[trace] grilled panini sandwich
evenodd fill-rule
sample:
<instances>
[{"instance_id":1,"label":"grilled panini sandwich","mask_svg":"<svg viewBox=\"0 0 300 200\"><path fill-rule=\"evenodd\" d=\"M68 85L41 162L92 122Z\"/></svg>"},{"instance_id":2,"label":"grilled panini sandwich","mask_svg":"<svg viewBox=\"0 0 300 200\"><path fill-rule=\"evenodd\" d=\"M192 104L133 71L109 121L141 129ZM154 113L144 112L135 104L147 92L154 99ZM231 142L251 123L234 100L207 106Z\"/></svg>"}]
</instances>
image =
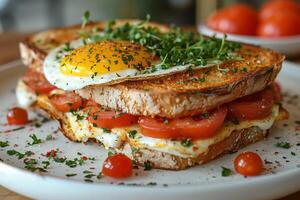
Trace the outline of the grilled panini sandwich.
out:
<instances>
[{"instance_id":1,"label":"grilled panini sandwich","mask_svg":"<svg viewBox=\"0 0 300 200\"><path fill-rule=\"evenodd\" d=\"M130 20L118 20L114 22L102 21L88 24L83 27L77 26L51 30L30 36L20 44L22 61L28 68L27 73L18 81L17 95L20 105L41 109L60 122L61 130L67 138L75 142L101 142L105 148L122 152L129 147L133 159L140 165L147 163L156 168L178 170L207 162L223 154L234 151L265 138L275 121L288 118L288 114L280 105L280 92L277 85L274 81L281 68L284 56L271 50L249 45L230 42L225 39L206 38L194 33L183 32L179 29L146 21Z\"/></svg>"}]
</instances>

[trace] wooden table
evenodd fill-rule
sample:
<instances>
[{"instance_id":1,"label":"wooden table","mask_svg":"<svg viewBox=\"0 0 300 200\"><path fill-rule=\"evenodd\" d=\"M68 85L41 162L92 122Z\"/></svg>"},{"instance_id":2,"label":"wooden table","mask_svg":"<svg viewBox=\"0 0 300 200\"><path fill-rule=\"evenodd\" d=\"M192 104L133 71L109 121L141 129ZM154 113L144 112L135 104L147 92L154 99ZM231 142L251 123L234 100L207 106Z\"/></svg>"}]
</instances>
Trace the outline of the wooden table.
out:
<instances>
[{"instance_id":1,"label":"wooden table","mask_svg":"<svg viewBox=\"0 0 300 200\"><path fill-rule=\"evenodd\" d=\"M19 57L18 45L19 41L20 41L26 37L27 36L23 34L13 33L6 33L4 34L0 34L0 64L1 64L18 59ZM0 186L0 200L28 200L30 199L23 196L22 196ZM299 200L300 198L300 191L294 194L293 194L281 199L282 200ZM292 61L300 63L300 57L298 58L292 60ZM282 183L285 184L290 184L288 183Z\"/></svg>"}]
</instances>

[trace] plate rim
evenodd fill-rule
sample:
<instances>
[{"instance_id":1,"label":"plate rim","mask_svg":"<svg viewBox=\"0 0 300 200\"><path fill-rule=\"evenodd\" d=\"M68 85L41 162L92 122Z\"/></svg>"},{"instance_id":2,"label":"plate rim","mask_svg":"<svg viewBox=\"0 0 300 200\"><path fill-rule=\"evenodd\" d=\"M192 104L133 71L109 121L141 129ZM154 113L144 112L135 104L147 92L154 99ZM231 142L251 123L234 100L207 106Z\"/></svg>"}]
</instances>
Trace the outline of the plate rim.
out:
<instances>
[{"instance_id":1,"label":"plate rim","mask_svg":"<svg viewBox=\"0 0 300 200\"><path fill-rule=\"evenodd\" d=\"M161 184L155 186L139 185L126 185L112 184L109 182L102 182L86 183L81 180L67 179L61 177L57 177L48 175L41 175L8 164L0 160L0 176L2 173L2 176L9 175L17 174L21 175L25 175L40 181L49 181L56 182L60 184L66 184L76 186L87 186L95 188L110 188L124 190L124 189L133 191L138 188L142 188L144 190L151 191L155 190L166 191L171 189L175 189L182 192L187 192L192 191L196 189L198 193L199 192L214 189L237 187L248 187L253 184L256 184L257 182L267 184L281 179L284 177L290 177L300 176L300 168L294 168L281 172L274 174L269 174L256 177L251 177L239 180L235 180L222 182L212 182L208 184L201 185L201 183L185 184L169 184L167 188ZM300 65L296 63L289 61L284 61L284 65L288 65L288 67L282 67L282 71L290 76L291 75L295 75L295 71L299 71L296 74L300 72ZM21 66L25 67L19 59L11 62L3 63L5 64L0 65L0 72L13 69ZM1 178L0 181L1 184L5 186L2 180L6 180Z\"/></svg>"}]
</instances>

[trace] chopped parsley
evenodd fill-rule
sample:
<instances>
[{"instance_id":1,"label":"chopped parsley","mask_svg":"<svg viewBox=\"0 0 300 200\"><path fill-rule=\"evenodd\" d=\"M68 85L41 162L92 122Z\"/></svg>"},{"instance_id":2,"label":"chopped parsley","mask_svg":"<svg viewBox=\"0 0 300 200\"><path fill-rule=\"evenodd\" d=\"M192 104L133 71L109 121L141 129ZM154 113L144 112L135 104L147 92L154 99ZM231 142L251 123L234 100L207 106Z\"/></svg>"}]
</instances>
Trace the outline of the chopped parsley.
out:
<instances>
[{"instance_id":1,"label":"chopped parsley","mask_svg":"<svg viewBox=\"0 0 300 200\"><path fill-rule=\"evenodd\" d=\"M50 134L46 136L46 140L49 141L50 140L54 140L54 136L53 138L52 134Z\"/></svg>"},{"instance_id":2,"label":"chopped parsley","mask_svg":"<svg viewBox=\"0 0 300 200\"><path fill-rule=\"evenodd\" d=\"M83 16L82 19L82 23L81 28L84 29L86 25L89 21L90 16L90 12L89 11L85 11Z\"/></svg>"},{"instance_id":3,"label":"chopped parsley","mask_svg":"<svg viewBox=\"0 0 300 200\"><path fill-rule=\"evenodd\" d=\"M131 130L128 132L128 136L133 139L134 139L136 134L137 134L137 131L135 130Z\"/></svg>"},{"instance_id":4,"label":"chopped parsley","mask_svg":"<svg viewBox=\"0 0 300 200\"><path fill-rule=\"evenodd\" d=\"M30 156L34 154L32 151L27 151L24 153L18 152L20 151L12 150L7 150L7 154L11 156L15 156L19 158L17 159L21 159L25 157L26 156Z\"/></svg>"},{"instance_id":5,"label":"chopped parsley","mask_svg":"<svg viewBox=\"0 0 300 200\"><path fill-rule=\"evenodd\" d=\"M111 133L111 130L107 128L102 128L103 132L106 133Z\"/></svg>"},{"instance_id":6,"label":"chopped parsley","mask_svg":"<svg viewBox=\"0 0 300 200\"><path fill-rule=\"evenodd\" d=\"M38 137L34 134L28 136L33 140L30 144L29 142L28 145L34 145L42 143L42 140L38 138L36 138Z\"/></svg>"},{"instance_id":7,"label":"chopped parsley","mask_svg":"<svg viewBox=\"0 0 300 200\"><path fill-rule=\"evenodd\" d=\"M291 147L291 144L287 142L278 142L277 144L276 142L276 147L278 147L288 149Z\"/></svg>"},{"instance_id":8,"label":"chopped parsley","mask_svg":"<svg viewBox=\"0 0 300 200\"><path fill-rule=\"evenodd\" d=\"M116 153L110 150L108 152L108 157L112 156Z\"/></svg>"},{"instance_id":9,"label":"chopped parsley","mask_svg":"<svg viewBox=\"0 0 300 200\"><path fill-rule=\"evenodd\" d=\"M97 175L91 173L89 174L87 174L83 177L87 178L91 178Z\"/></svg>"},{"instance_id":10,"label":"chopped parsley","mask_svg":"<svg viewBox=\"0 0 300 200\"><path fill-rule=\"evenodd\" d=\"M25 168L28 170L29 170L33 172L37 171L42 172L47 172L47 170L41 167L39 167L35 166L39 163L38 162L36 159L30 158L32 159L24 159Z\"/></svg>"},{"instance_id":11,"label":"chopped parsley","mask_svg":"<svg viewBox=\"0 0 300 200\"><path fill-rule=\"evenodd\" d=\"M3 148L9 146L9 145L8 141L3 142L5 141L0 141L0 147Z\"/></svg>"},{"instance_id":12,"label":"chopped parsley","mask_svg":"<svg viewBox=\"0 0 300 200\"><path fill-rule=\"evenodd\" d=\"M64 176L71 177L76 176L78 174L74 173L69 173Z\"/></svg>"},{"instance_id":13,"label":"chopped parsley","mask_svg":"<svg viewBox=\"0 0 300 200\"><path fill-rule=\"evenodd\" d=\"M232 174L232 170L228 168L222 166L222 170L221 175L224 177L230 176Z\"/></svg>"},{"instance_id":14,"label":"chopped parsley","mask_svg":"<svg viewBox=\"0 0 300 200\"><path fill-rule=\"evenodd\" d=\"M161 62L157 65L162 69L167 69L174 66L187 65L191 67L202 66L208 64L217 64L224 60L228 60L237 59L235 52L236 49L240 48L240 44L233 42L226 41L226 35L222 40L215 37L207 38L197 33L184 31L177 27L173 26L169 31L164 33L156 27L146 26L150 19L147 15L147 19L139 23L126 23L123 25L116 27L115 25L115 21L110 21L105 28L103 35L99 36L100 35L95 36L91 35L90 39L94 42L106 40L122 40L134 42L144 47L156 56L160 57ZM121 58L125 64L132 60L132 55L123 54ZM152 73L158 69L153 65L147 72ZM206 80L201 78L200 82Z\"/></svg>"},{"instance_id":15,"label":"chopped parsley","mask_svg":"<svg viewBox=\"0 0 300 200\"><path fill-rule=\"evenodd\" d=\"M99 172L99 173L96 178L99 179L101 179L103 176L102 172Z\"/></svg>"},{"instance_id":16,"label":"chopped parsley","mask_svg":"<svg viewBox=\"0 0 300 200\"><path fill-rule=\"evenodd\" d=\"M248 72L248 68L247 67L243 67L241 71L244 72Z\"/></svg>"},{"instance_id":17,"label":"chopped parsley","mask_svg":"<svg viewBox=\"0 0 300 200\"><path fill-rule=\"evenodd\" d=\"M83 115L79 112L77 111L79 110L71 110L69 111L73 114L72 115L76 117L76 121L82 120L86 117Z\"/></svg>"},{"instance_id":18,"label":"chopped parsley","mask_svg":"<svg viewBox=\"0 0 300 200\"><path fill-rule=\"evenodd\" d=\"M144 164L144 170L147 171L151 170L152 168L152 163L149 161L145 161Z\"/></svg>"},{"instance_id":19,"label":"chopped parsley","mask_svg":"<svg viewBox=\"0 0 300 200\"><path fill-rule=\"evenodd\" d=\"M192 146L192 142L191 139L184 139L181 141L181 145L185 147L189 147Z\"/></svg>"},{"instance_id":20,"label":"chopped parsley","mask_svg":"<svg viewBox=\"0 0 300 200\"><path fill-rule=\"evenodd\" d=\"M48 161L42 161L43 167L45 169L47 169L50 164L50 162Z\"/></svg>"}]
</instances>

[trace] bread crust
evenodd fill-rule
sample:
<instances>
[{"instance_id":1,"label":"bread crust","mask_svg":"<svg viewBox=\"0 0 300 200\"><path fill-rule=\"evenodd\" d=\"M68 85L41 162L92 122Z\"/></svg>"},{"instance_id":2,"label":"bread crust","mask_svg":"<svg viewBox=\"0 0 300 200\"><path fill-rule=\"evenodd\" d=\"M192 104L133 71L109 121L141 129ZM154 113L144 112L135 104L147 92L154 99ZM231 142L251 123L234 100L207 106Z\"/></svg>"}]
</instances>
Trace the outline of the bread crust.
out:
<instances>
[{"instance_id":1,"label":"bread crust","mask_svg":"<svg viewBox=\"0 0 300 200\"><path fill-rule=\"evenodd\" d=\"M233 132L230 136L223 140L215 144L210 146L206 152L194 158L186 158L146 148L140 148L136 151L131 151L132 158L137 161L137 164L143 166L145 162L150 162L153 168L165 169L172 170L181 170L197 165L203 164L208 162L224 154L229 153L236 151L245 146L249 145L265 138L270 130L263 130L258 127L254 126L249 128ZM50 117L59 121L60 125L60 129L65 136L70 140L76 142L84 142L77 140L66 117L63 113L56 110L52 105L48 97L44 95L40 95L42 96L38 96L36 103L32 107L36 109L41 109L45 111ZM285 109L281 108L280 109L279 115L276 120L282 120L288 118L288 113ZM92 142L98 142L93 139L88 140ZM126 144L130 146L132 144Z\"/></svg>"},{"instance_id":2,"label":"bread crust","mask_svg":"<svg viewBox=\"0 0 300 200\"><path fill-rule=\"evenodd\" d=\"M203 164L208 162L224 154L231 153L236 151L245 146L249 145L265 138L270 130L263 130L257 127L251 127L251 128L239 130L240 131L234 131L230 136L219 142L210 146L206 152L194 158L185 158L167 153L163 152L159 152L151 149L145 148L133 152L133 157L139 164L143 164L146 162L150 162L152 167L155 168L173 170L181 170L197 165Z\"/></svg>"}]
</instances>

